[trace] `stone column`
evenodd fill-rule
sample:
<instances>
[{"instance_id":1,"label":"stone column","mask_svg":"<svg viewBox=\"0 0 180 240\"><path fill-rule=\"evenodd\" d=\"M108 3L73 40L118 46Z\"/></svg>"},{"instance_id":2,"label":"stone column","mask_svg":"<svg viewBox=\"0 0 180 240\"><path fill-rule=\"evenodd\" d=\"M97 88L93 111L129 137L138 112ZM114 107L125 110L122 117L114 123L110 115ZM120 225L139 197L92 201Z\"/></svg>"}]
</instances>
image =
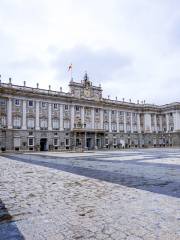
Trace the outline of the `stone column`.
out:
<instances>
[{"instance_id":1,"label":"stone column","mask_svg":"<svg viewBox=\"0 0 180 240\"><path fill-rule=\"evenodd\" d=\"M133 133L133 113L131 111L131 133Z\"/></svg>"},{"instance_id":2,"label":"stone column","mask_svg":"<svg viewBox=\"0 0 180 240\"><path fill-rule=\"evenodd\" d=\"M84 143L84 147L86 150L87 146L87 134L85 130Z\"/></svg>"},{"instance_id":3,"label":"stone column","mask_svg":"<svg viewBox=\"0 0 180 240\"><path fill-rule=\"evenodd\" d=\"M109 132L112 132L111 121L111 110L109 110Z\"/></svg>"},{"instance_id":4,"label":"stone column","mask_svg":"<svg viewBox=\"0 0 180 240\"><path fill-rule=\"evenodd\" d=\"M95 131L95 149L97 149L97 133Z\"/></svg>"},{"instance_id":5,"label":"stone column","mask_svg":"<svg viewBox=\"0 0 180 240\"><path fill-rule=\"evenodd\" d=\"M104 123L103 114L103 109L100 109L100 129L103 129L103 121Z\"/></svg>"},{"instance_id":6,"label":"stone column","mask_svg":"<svg viewBox=\"0 0 180 240\"><path fill-rule=\"evenodd\" d=\"M150 133L152 132L151 123L151 114L149 113L145 113L144 117L145 127L145 132Z\"/></svg>"},{"instance_id":7,"label":"stone column","mask_svg":"<svg viewBox=\"0 0 180 240\"><path fill-rule=\"evenodd\" d=\"M61 103L60 108L60 131L63 131L64 130L63 121L63 106Z\"/></svg>"},{"instance_id":8,"label":"stone column","mask_svg":"<svg viewBox=\"0 0 180 240\"><path fill-rule=\"evenodd\" d=\"M27 129L26 118L26 100L23 100L23 116L22 129L25 130Z\"/></svg>"},{"instance_id":9,"label":"stone column","mask_svg":"<svg viewBox=\"0 0 180 240\"><path fill-rule=\"evenodd\" d=\"M155 113L154 115L154 120L155 132L157 133L158 132L157 129L157 118Z\"/></svg>"},{"instance_id":10,"label":"stone column","mask_svg":"<svg viewBox=\"0 0 180 240\"><path fill-rule=\"evenodd\" d=\"M8 129L12 129L12 99L10 98L8 99L7 112L7 117Z\"/></svg>"},{"instance_id":11,"label":"stone column","mask_svg":"<svg viewBox=\"0 0 180 240\"><path fill-rule=\"evenodd\" d=\"M48 130L52 130L52 105L50 102L48 105Z\"/></svg>"},{"instance_id":12,"label":"stone column","mask_svg":"<svg viewBox=\"0 0 180 240\"><path fill-rule=\"evenodd\" d=\"M71 130L73 130L74 126L74 105L71 105Z\"/></svg>"},{"instance_id":13,"label":"stone column","mask_svg":"<svg viewBox=\"0 0 180 240\"><path fill-rule=\"evenodd\" d=\"M174 114L173 115L174 127L174 131L180 131L180 111L176 110Z\"/></svg>"},{"instance_id":14,"label":"stone column","mask_svg":"<svg viewBox=\"0 0 180 240\"><path fill-rule=\"evenodd\" d=\"M128 132L127 131L126 126L126 112L124 112L124 133Z\"/></svg>"},{"instance_id":15,"label":"stone column","mask_svg":"<svg viewBox=\"0 0 180 240\"><path fill-rule=\"evenodd\" d=\"M39 122L39 101L36 101L36 128L34 129L39 130L40 129Z\"/></svg>"},{"instance_id":16,"label":"stone column","mask_svg":"<svg viewBox=\"0 0 180 240\"><path fill-rule=\"evenodd\" d=\"M159 118L160 124L160 131L162 131L162 116L160 114Z\"/></svg>"},{"instance_id":17,"label":"stone column","mask_svg":"<svg viewBox=\"0 0 180 240\"><path fill-rule=\"evenodd\" d=\"M91 112L92 120L92 129L95 129L95 122L94 118L95 118L94 108L93 107Z\"/></svg>"},{"instance_id":18,"label":"stone column","mask_svg":"<svg viewBox=\"0 0 180 240\"><path fill-rule=\"evenodd\" d=\"M138 112L137 117L137 132L140 133L141 133L140 120L140 114Z\"/></svg>"},{"instance_id":19,"label":"stone column","mask_svg":"<svg viewBox=\"0 0 180 240\"><path fill-rule=\"evenodd\" d=\"M120 130L119 127L119 118L118 109L116 112L116 116L117 130L118 134Z\"/></svg>"},{"instance_id":20,"label":"stone column","mask_svg":"<svg viewBox=\"0 0 180 240\"><path fill-rule=\"evenodd\" d=\"M170 115L166 114L166 132L169 132L169 116Z\"/></svg>"},{"instance_id":21,"label":"stone column","mask_svg":"<svg viewBox=\"0 0 180 240\"><path fill-rule=\"evenodd\" d=\"M82 106L81 109L81 120L82 128L84 128L84 106Z\"/></svg>"}]
</instances>

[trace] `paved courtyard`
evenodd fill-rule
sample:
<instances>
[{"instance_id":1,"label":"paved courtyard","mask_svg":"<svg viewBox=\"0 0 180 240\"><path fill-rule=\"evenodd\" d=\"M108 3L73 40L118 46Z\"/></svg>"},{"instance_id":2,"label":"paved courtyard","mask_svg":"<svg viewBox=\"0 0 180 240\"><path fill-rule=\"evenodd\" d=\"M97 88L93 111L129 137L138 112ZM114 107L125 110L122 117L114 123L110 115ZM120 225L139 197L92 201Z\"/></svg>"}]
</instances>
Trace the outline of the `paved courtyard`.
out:
<instances>
[{"instance_id":1,"label":"paved courtyard","mask_svg":"<svg viewBox=\"0 0 180 240\"><path fill-rule=\"evenodd\" d=\"M143 150L111 151L79 153L55 153L51 152L20 154L2 154L0 157L0 240L20 240L24 239L29 240L74 240L100 240L104 239L117 240L160 240L180 240L180 149L145 149Z\"/></svg>"}]
</instances>

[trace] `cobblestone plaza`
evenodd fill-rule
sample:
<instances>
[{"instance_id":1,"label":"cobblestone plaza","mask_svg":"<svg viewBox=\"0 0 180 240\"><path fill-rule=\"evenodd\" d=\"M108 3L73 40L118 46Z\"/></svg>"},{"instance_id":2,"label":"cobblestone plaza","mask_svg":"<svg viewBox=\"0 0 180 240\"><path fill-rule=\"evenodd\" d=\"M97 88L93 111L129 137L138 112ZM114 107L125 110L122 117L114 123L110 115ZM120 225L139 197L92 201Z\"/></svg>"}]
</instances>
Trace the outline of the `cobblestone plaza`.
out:
<instances>
[{"instance_id":1,"label":"cobblestone plaza","mask_svg":"<svg viewBox=\"0 0 180 240\"><path fill-rule=\"evenodd\" d=\"M104 239L117 240L160 240L180 240L180 150L167 148L165 149L148 149L113 151L101 151L78 153L61 153L51 152L18 154L12 153L1 154L0 160L0 240L19 240L23 239L30 240L60 240L83 239L100 240Z\"/></svg>"}]
</instances>

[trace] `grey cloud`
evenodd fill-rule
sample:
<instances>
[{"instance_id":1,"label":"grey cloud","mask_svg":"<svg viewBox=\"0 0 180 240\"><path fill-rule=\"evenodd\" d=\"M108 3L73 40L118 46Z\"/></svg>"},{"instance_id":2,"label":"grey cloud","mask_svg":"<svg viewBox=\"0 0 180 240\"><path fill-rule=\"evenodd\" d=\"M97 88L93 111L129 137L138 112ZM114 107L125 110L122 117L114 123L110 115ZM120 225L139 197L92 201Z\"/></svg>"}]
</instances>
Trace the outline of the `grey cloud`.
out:
<instances>
[{"instance_id":1,"label":"grey cloud","mask_svg":"<svg viewBox=\"0 0 180 240\"><path fill-rule=\"evenodd\" d=\"M64 78L67 74L67 70L68 64L73 63L73 74L76 80L80 81L80 79L86 70L95 83L101 83L109 81L112 79L112 75L118 72L122 71L126 68L130 67L132 64L132 59L128 56L126 56L113 49L108 48L99 50L94 50L84 46L79 46L72 49L64 51L60 51L57 55L53 63L53 67L57 70L57 78Z\"/></svg>"}]
</instances>

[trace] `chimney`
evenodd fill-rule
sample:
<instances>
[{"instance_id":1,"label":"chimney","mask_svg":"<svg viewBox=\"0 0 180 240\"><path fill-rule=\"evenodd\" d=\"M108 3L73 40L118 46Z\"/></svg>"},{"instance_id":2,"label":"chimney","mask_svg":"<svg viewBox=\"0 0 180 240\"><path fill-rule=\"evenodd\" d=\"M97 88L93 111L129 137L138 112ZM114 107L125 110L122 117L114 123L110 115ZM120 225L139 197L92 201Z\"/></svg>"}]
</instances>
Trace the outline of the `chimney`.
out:
<instances>
[{"instance_id":1,"label":"chimney","mask_svg":"<svg viewBox=\"0 0 180 240\"><path fill-rule=\"evenodd\" d=\"M26 85L26 81L24 81L24 88Z\"/></svg>"},{"instance_id":2,"label":"chimney","mask_svg":"<svg viewBox=\"0 0 180 240\"><path fill-rule=\"evenodd\" d=\"M37 88L39 88L39 83L37 83Z\"/></svg>"},{"instance_id":3,"label":"chimney","mask_svg":"<svg viewBox=\"0 0 180 240\"><path fill-rule=\"evenodd\" d=\"M51 89L51 85L49 85L49 92Z\"/></svg>"},{"instance_id":4,"label":"chimney","mask_svg":"<svg viewBox=\"0 0 180 240\"><path fill-rule=\"evenodd\" d=\"M129 99L130 104L131 103L131 99Z\"/></svg>"},{"instance_id":5,"label":"chimney","mask_svg":"<svg viewBox=\"0 0 180 240\"><path fill-rule=\"evenodd\" d=\"M116 97L116 102L117 100L117 95Z\"/></svg>"},{"instance_id":6,"label":"chimney","mask_svg":"<svg viewBox=\"0 0 180 240\"><path fill-rule=\"evenodd\" d=\"M124 103L125 99L125 98L122 99Z\"/></svg>"},{"instance_id":7,"label":"chimney","mask_svg":"<svg viewBox=\"0 0 180 240\"><path fill-rule=\"evenodd\" d=\"M60 92L62 92L62 87L60 87Z\"/></svg>"},{"instance_id":8,"label":"chimney","mask_svg":"<svg viewBox=\"0 0 180 240\"><path fill-rule=\"evenodd\" d=\"M9 78L9 84L12 84L12 80L13 79Z\"/></svg>"},{"instance_id":9,"label":"chimney","mask_svg":"<svg viewBox=\"0 0 180 240\"><path fill-rule=\"evenodd\" d=\"M1 74L0 76L0 86L1 84Z\"/></svg>"},{"instance_id":10,"label":"chimney","mask_svg":"<svg viewBox=\"0 0 180 240\"><path fill-rule=\"evenodd\" d=\"M139 100L137 100L137 104L139 104Z\"/></svg>"}]
</instances>

